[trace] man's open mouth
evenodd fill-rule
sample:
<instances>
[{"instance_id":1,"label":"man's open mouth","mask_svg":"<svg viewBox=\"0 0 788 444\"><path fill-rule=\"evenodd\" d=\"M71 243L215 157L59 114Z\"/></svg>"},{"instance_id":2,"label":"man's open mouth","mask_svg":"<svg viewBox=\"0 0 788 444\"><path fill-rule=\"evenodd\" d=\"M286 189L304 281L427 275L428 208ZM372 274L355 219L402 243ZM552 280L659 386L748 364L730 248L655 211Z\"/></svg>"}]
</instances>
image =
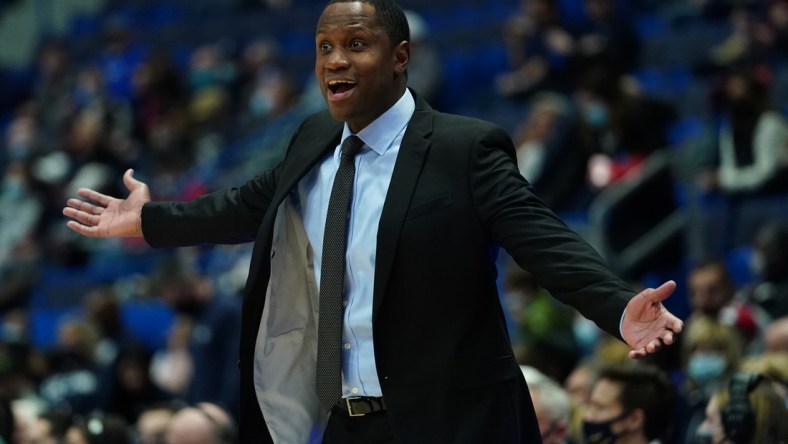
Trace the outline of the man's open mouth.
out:
<instances>
[{"instance_id":1,"label":"man's open mouth","mask_svg":"<svg viewBox=\"0 0 788 444\"><path fill-rule=\"evenodd\" d=\"M357 83L347 80L333 80L328 82L328 89L332 95L337 96L343 96L357 86Z\"/></svg>"}]
</instances>

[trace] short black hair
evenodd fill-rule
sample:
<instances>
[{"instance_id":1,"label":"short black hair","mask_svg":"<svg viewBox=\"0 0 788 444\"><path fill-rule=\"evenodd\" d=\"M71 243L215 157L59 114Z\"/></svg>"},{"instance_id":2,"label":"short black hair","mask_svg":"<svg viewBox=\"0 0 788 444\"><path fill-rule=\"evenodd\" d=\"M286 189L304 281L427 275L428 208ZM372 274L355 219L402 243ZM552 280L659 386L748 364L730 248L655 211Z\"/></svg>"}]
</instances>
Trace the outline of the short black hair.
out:
<instances>
[{"instance_id":1,"label":"short black hair","mask_svg":"<svg viewBox=\"0 0 788 444\"><path fill-rule=\"evenodd\" d=\"M668 435L671 424L671 413L674 407L675 397L675 389L667 375L657 367L645 364L622 364L603 367L599 372L597 380L606 379L620 385L621 389L618 400L626 414L641 408L644 412L644 433L649 440L663 438Z\"/></svg>"},{"instance_id":2,"label":"short black hair","mask_svg":"<svg viewBox=\"0 0 788 444\"><path fill-rule=\"evenodd\" d=\"M327 4L359 2L369 4L375 8L375 14L377 22L385 31L391 42L391 46L395 46L404 41L410 41L410 30L405 13L401 6L394 1L390 0L330 0Z\"/></svg>"}]
</instances>

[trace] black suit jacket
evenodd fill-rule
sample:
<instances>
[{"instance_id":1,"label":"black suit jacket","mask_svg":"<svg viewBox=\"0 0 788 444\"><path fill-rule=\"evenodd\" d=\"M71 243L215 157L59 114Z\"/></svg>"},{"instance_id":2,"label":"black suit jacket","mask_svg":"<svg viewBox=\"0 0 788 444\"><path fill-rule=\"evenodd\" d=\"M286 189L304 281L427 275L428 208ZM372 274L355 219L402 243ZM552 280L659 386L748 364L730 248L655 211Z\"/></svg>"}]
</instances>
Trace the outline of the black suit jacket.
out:
<instances>
[{"instance_id":1,"label":"black suit jacket","mask_svg":"<svg viewBox=\"0 0 788 444\"><path fill-rule=\"evenodd\" d=\"M484 121L436 112L419 99L402 142L379 225L374 291L373 334L378 373L397 443L487 442L504 443L539 442L539 432L524 380L513 355L496 286L495 247L500 245L558 299L573 306L610 333L619 337L619 323L624 307L634 292L623 282L611 274L593 249L570 230L535 196L516 168L512 141L501 128ZM252 366L256 338L269 278L273 223L276 209L302 177L338 145L342 126L323 111L307 119L295 134L281 164L237 188L215 192L188 203L148 203L143 210L143 229L146 240L153 246L167 246L254 241L255 245L244 296L240 356L242 412L240 422L242 443L270 441L253 387Z\"/></svg>"}]
</instances>

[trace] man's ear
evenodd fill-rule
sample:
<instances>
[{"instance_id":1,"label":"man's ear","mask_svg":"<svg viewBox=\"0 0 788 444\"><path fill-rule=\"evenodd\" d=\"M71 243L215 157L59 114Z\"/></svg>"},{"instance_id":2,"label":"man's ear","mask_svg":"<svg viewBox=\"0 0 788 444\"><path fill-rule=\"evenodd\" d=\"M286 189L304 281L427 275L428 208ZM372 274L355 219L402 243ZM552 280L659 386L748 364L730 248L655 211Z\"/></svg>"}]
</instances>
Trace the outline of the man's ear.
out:
<instances>
[{"instance_id":1,"label":"man's ear","mask_svg":"<svg viewBox=\"0 0 788 444\"><path fill-rule=\"evenodd\" d=\"M407 67L409 62L410 52L410 43L407 41L401 41L397 46L394 51L395 63L395 73L399 75L403 74L407 71Z\"/></svg>"},{"instance_id":2,"label":"man's ear","mask_svg":"<svg viewBox=\"0 0 788 444\"><path fill-rule=\"evenodd\" d=\"M627 429L633 431L638 430L642 430L645 425L645 413L643 409L637 408L624 418L623 421L626 425Z\"/></svg>"}]
</instances>

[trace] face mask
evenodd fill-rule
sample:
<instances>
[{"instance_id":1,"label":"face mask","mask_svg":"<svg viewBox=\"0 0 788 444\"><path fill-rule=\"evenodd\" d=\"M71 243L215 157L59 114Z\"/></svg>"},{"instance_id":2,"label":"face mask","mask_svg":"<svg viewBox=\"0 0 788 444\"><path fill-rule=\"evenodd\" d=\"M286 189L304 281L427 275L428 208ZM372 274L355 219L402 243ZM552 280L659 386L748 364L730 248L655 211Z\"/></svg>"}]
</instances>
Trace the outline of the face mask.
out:
<instances>
[{"instance_id":1,"label":"face mask","mask_svg":"<svg viewBox=\"0 0 788 444\"><path fill-rule=\"evenodd\" d=\"M257 116L262 117L266 116L270 113L274 106L274 102L269 95L262 92L256 92L250 97L249 107L253 114Z\"/></svg>"},{"instance_id":2,"label":"face mask","mask_svg":"<svg viewBox=\"0 0 788 444\"><path fill-rule=\"evenodd\" d=\"M725 372L726 364L724 357L718 354L712 354L702 353L700 354L694 354L689 360L687 368L688 375L698 383L703 384L713 381L721 376Z\"/></svg>"},{"instance_id":3,"label":"face mask","mask_svg":"<svg viewBox=\"0 0 788 444\"><path fill-rule=\"evenodd\" d=\"M189 76L189 81L192 88L196 89L200 89L211 86L216 85L219 81L218 75L214 69L208 68L199 68L192 71Z\"/></svg>"},{"instance_id":4,"label":"face mask","mask_svg":"<svg viewBox=\"0 0 788 444\"><path fill-rule=\"evenodd\" d=\"M762 276L764 271L764 262L763 254L757 252L753 252L749 263L751 271L757 276Z\"/></svg>"},{"instance_id":5,"label":"face mask","mask_svg":"<svg viewBox=\"0 0 788 444\"><path fill-rule=\"evenodd\" d=\"M6 178L2 184L2 195L10 200L17 200L24 196L25 190L25 185L21 180L13 178Z\"/></svg>"},{"instance_id":6,"label":"face mask","mask_svg":"<svg viewBox=\"0 0 788 444\"><path fill-rule=\"evenodd\" d=\"M591 321L585 318L579 317L575 319L572 325L573 336L581 350L584 352L591 352L594 348L597 342L599 334L599 328Z\"/></svg>"},{"instance_id":7,"label":"face mask","mask_svg":"<svg viewBox=\"0 0 788 444\"><path fill-rule=\"evenodd\" d=\"M628 414L626 412L609 420L600 422L592 422L585 420L583 422L583 433L586 443L591 444L613 444L619 436L612 432L611 427L613 423L622 419Z\"/></svg>"},{"instance_id":8,"label":"face mask","mask_svg":"<svg viewBox=\"0 0 788 444\"><path fill-rule=\"evenodd\" d=\"M600 129L606 126L608 122L608 112L606 107L602 104L594 103L587 106L584 113L584 117L586 122L592 127L596 129Z\"/></svg>"}]
</instances>

